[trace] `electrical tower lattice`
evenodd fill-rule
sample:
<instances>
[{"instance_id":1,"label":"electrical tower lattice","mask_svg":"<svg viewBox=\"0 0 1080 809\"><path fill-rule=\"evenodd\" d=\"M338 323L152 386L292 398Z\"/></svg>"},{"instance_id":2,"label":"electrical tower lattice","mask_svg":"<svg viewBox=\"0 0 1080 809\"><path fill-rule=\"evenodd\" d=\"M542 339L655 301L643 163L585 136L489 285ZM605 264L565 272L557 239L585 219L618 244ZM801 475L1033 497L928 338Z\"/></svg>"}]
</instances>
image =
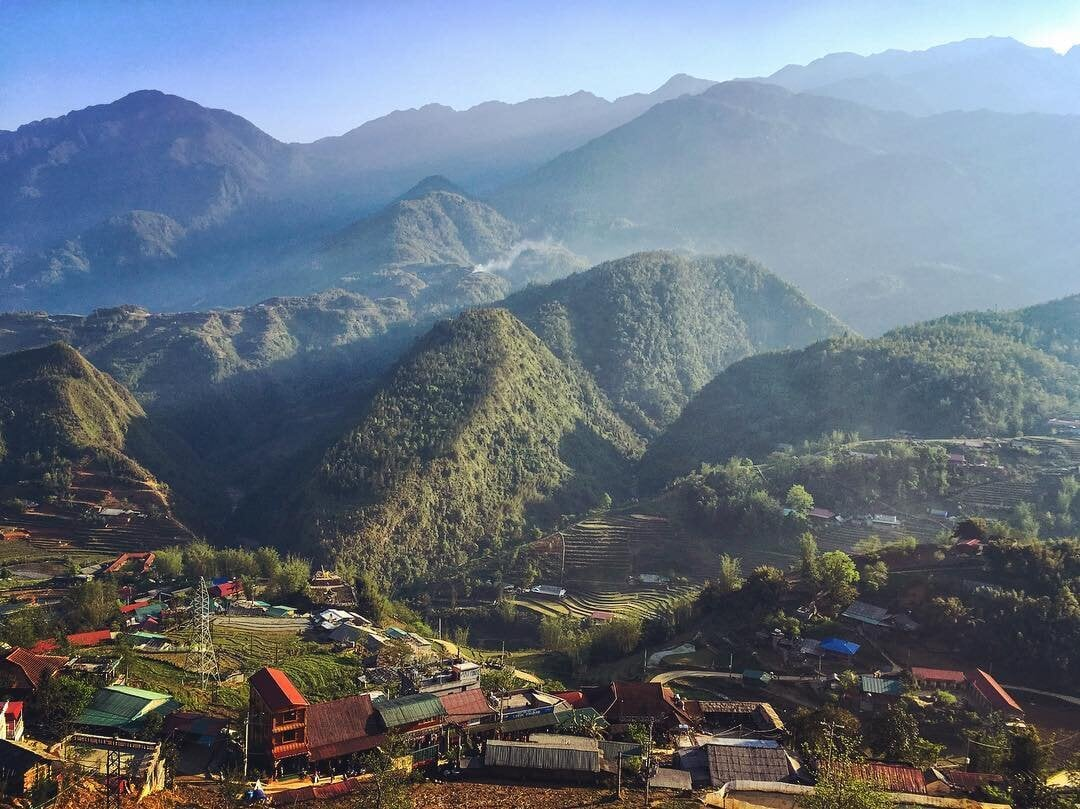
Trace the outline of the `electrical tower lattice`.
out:
<instances>
[{"instance_id":1,"label":"electrical tower lattice","mask_svg":"<svg viewBox=\"0 0 1080 809\"><path fill-rule=\"evenodd\" d=\"M217 682L219 678L219 667L212 639L210 607L210 597L205 579L201 578L192 603L192 614L190 628L189 650L186 661L187 670L198 675L202 685L206 686L209 681Z\"/></svg>"}]
</instances>

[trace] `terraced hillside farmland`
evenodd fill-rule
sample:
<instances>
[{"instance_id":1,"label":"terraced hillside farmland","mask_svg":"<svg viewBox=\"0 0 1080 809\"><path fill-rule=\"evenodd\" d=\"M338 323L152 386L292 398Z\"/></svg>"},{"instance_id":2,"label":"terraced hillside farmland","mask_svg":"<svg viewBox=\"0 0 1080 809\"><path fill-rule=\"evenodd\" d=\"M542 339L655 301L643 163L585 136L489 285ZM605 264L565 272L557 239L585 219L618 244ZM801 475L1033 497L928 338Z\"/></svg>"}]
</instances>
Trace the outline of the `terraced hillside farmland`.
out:
<instances>
[{"instance_id":1,"label":"terraced hillside farmland","mask_svg":"<svg viewBox=\"0 0 1080 809\"><path fill-rule=\"evenodd\" d=\"M67 500L36 504L21 511L10 509L0 512L0 526L38 551L63 554L74 550L109 555L130 551L155 550L162 547L187 543L191 538L190 532L171 515L167 500L154 482L113 478L86 468L76 468ZM139 511L137 515L120 514L106 517L99 514L101 508ZM8 487L11 495L19 494L19 487Z\"/></svg>"},{"instance_id":2,"label":"terraced hillside farmland","mask_svg":"<svg viewBox=\"0 0 1080 809\"><path fill-rule=\"evenodd\" d=\"M843 524L832 521L812 526L819 546L822 550L842 550L849 552L854 550L856 543L871 536L876 536L886 543L902 537L914 536L920 544L934 544L943 531L952 531L953 526L947 519L939 519L926 516L902 516L898 525L893 526L870 523L857 519L848 521Z\"/></svg>"},{"instance_id":3,"label":"terraced hillside farmland","mask_svg":"<svg viewBox=\"0 0 1080 809\"><path fill-rule=\"evenodd\" d=\"M685 569L686 560L681 550L686 547L677 528L663 517L638 513L626 515L605 515L586 519L548 537L537 545L537 549L547 554L545 570L558 574L563 581L582 584L605 582L623 582L632 574Z\"/></svg>"},{"instance_id":4,"label":"terraced hillside farmland","mask_svg":"<svg viewBox=\"0 0 1080 809\"><path fill-rule=\"evenodd\" d=\"M571 590L562 600L533 593L519 593L511 603L543 616L568 615L579 618L587 618L595 611L611 612L620 617L646 618L672 606L682 599L694 596L702 589L696 584L681 583L658 587L643 587L630 590Z\"/></svg>"},{"instance_id":5,"label":"terraced hillside farmland","mask_svg":"<svg viewBox=\"0 0 1080 809\"><path fill-rule=\"evenodd\" d=\"M976 514L991 511L1010 510L1022 502L1031 502L1035 495L1035 483L1028 481L1006 481L989 482L984 484L973 486L958 493L957 500L965 511Z\"/></svg>"}]
</instances>

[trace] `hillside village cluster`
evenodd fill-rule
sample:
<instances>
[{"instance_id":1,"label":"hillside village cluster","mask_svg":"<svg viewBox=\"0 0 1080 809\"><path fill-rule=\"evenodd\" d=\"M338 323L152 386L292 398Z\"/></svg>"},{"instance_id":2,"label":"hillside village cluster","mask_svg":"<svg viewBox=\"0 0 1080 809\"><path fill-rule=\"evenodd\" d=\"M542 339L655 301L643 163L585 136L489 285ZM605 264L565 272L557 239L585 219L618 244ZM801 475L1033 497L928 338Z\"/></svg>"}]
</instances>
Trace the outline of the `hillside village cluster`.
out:
<instances>
[{"instance_id":1,"label":"hillside village cluster","mask_svg":"<svg viewBox=\"0 0 1080 809\"><path fill-rule=\"evenodd\" d=\"M693 644L653 653L643 679L546 690L526 679L485 686L483 675L499 662L468 660L454 644L392 625L378 626L357 611L352 585L323 570L309 582L310 609L259 601L232 578L164 585L154 580L154 553L134 552L78 572L82 581L127 571L137 582L120 608L122 626L41 640L30 648L6 648L0 660L4 721L0 727L0 773L7 796L35 796L44 784L76 776L96 778L107 791L141 798L179 781L210 784L226 776L240 780L247 801L282 805L341 796L365 789L367 755L376 750L392 753L398 766L435 778L590 785L599 788L648 788L658 794L692 792L744 807L789 806L811 790L815 775L795 751L783 714L791 707L838 704L862 716L879 715L904 699L931 701L943 690L989 721L1022 726L1025 711L989 671L907 666L863 671L859 651L886 633L910 633L918 627L908 616L859 600L847 607L840 619L847 634L817 639L789 637L778 631L759 640L762 651L790 674L755 669L714 673L712 696L682 696L668 684L665 662ZM213 651L213 635L199 635L200 617L210 626L219 620L296 622L305 637L335 652L357 657L365 668L352 694L334 700L309 700L281 667L267 666L244 673L199 669ZM976 800L1003 778L957 765L918 767L902 760L843 765L888 792L896 805L950 807L999 806ZM186 661L176 677L220 689L248 688L247 710L193 709L170 694L133 686L116 651L123 648L144 656ZM59 740L40 742L41 719L33 714L55 678L77 678L94 686L92 699ZM565 587L539 584L525 595L556 603L568 595ZM958 555L979 553L978 542L957 543ZM582 621L604 623L615 616L598 611ZM848 672L858 672L854 685L843 681Z\"/></svg>"}]
</instances>

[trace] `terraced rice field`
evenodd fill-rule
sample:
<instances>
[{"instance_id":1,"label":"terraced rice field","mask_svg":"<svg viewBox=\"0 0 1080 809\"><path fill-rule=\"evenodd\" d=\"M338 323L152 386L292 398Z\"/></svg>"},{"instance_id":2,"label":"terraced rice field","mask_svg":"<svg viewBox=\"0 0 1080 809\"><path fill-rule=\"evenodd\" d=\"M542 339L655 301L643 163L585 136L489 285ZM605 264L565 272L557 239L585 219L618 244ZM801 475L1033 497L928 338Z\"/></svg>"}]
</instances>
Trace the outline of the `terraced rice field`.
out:
<instances>
[{"instance_id":1,"label":"terraced rice field","mask_svg":"<svg viewBox=\"0 0 1080 809\"><path fill-rule=\"evenodd\" d=\"M977 511L986 509L1001 510L1010 510L1021 502L1031 502L1035 496L1035 485L1031 482L995 481L988 483L974 486L957 495L957 501L966 509L970 511Z\"/></svg>"},{"instance_id":2,"label":"terraced rice field","mask_svg":"<svg viewBox=\"0 0 1080 809\"><path fill-rule=\"evenodd\" d=\"M615 515L608 514L583 520L558 533L552 550L562 553L560 568L564 578L569 581L623 581L633 573L652 572L670 567L672 558L679 558L677 554L672 554L672 547L680 544L677 530L664 517L642 514Z\"/></svg>"},{"instance_id":3,"label":"terraced rice field","mask_svg":"<svg viewBox=\"0 0 1080 809\"><path fill-rule=\"evenodd\" d=\"M1080 465L1080 439L1051 437L1026 437L1025 441L1035 445L1048 454L1058 455L1071 465Z\"/></svg>"},{"instance_id":4,"label":"terraced rice field","mask_svg":"<svg viewBox=\"0 0 1080 809\"><path fill-rule=\"evenodd\" d=\"M604 590L572 590L564 599L556 599L530 593L521 593L512 601L515 605L543 616L568 615L585 619L595 611L611 612L621 617L647 618L670 606L680 599L694 595L701 590L698 585L671 585L667 588L643 588L626 591Z\"/></svg>"},{"instance_id":5,"label":"terraced rice field","mask_svg":"<svg viewBox=\"0 0 1080 809\"><path fill-rule=\"evenodd\" d=\"M850 552L858 542L872 535L878 537L885 543L902 536L913 536L922 544L933 544L942 530L951 530L952 526L947 521L921 516L915 517L903 516L899 526L892 526L872 524L868 526L861 520L853 520L842 524L831 521L814 526L814 532L821 550L841 550Z\"/></svg>"},{"instance_id":6,"label":"terraced rice field","mask_svg":"<svg viewBox=\"0 0 1080 809\"><path fill-rule=\"evenodd\" d=\"M222 670L226 673L237 670L247 673L263 665L282 664L300 652L300 632L309 625L307 619L248 617L229 617L215 617L213 624L213 637Z\"/></svg>"}]
</instances>

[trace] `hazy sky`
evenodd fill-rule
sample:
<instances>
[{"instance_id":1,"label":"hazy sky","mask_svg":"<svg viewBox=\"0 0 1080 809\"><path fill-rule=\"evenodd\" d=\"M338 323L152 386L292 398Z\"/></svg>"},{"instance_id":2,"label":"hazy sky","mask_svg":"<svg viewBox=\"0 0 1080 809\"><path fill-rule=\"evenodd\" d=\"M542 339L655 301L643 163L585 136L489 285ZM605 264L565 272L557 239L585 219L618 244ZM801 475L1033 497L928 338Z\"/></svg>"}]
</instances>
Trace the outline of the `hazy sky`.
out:
<instances>
[{"instance_id":1,"label":"hazy sky","mask_svg":"<svg viewBox=\"0 0 1080 809\"><path fill-rule=\"evenodd\" d=\"M389 111L435 101L461 108L489 99L513 101L586 89L608 98L653 89L678 71L714 79L767 74L788 63L803 63L833 51L875 52L889 48L917 49L972 36L1005 35L1062 51L1080 40L1080 0L717 0L713 2L614 0L506 0L377 1L281 0L0 0L0 129L117 98L135 89L157 88L240 114L281 140L308 140L342 132Z\"/></svg>"}]
</instances>

